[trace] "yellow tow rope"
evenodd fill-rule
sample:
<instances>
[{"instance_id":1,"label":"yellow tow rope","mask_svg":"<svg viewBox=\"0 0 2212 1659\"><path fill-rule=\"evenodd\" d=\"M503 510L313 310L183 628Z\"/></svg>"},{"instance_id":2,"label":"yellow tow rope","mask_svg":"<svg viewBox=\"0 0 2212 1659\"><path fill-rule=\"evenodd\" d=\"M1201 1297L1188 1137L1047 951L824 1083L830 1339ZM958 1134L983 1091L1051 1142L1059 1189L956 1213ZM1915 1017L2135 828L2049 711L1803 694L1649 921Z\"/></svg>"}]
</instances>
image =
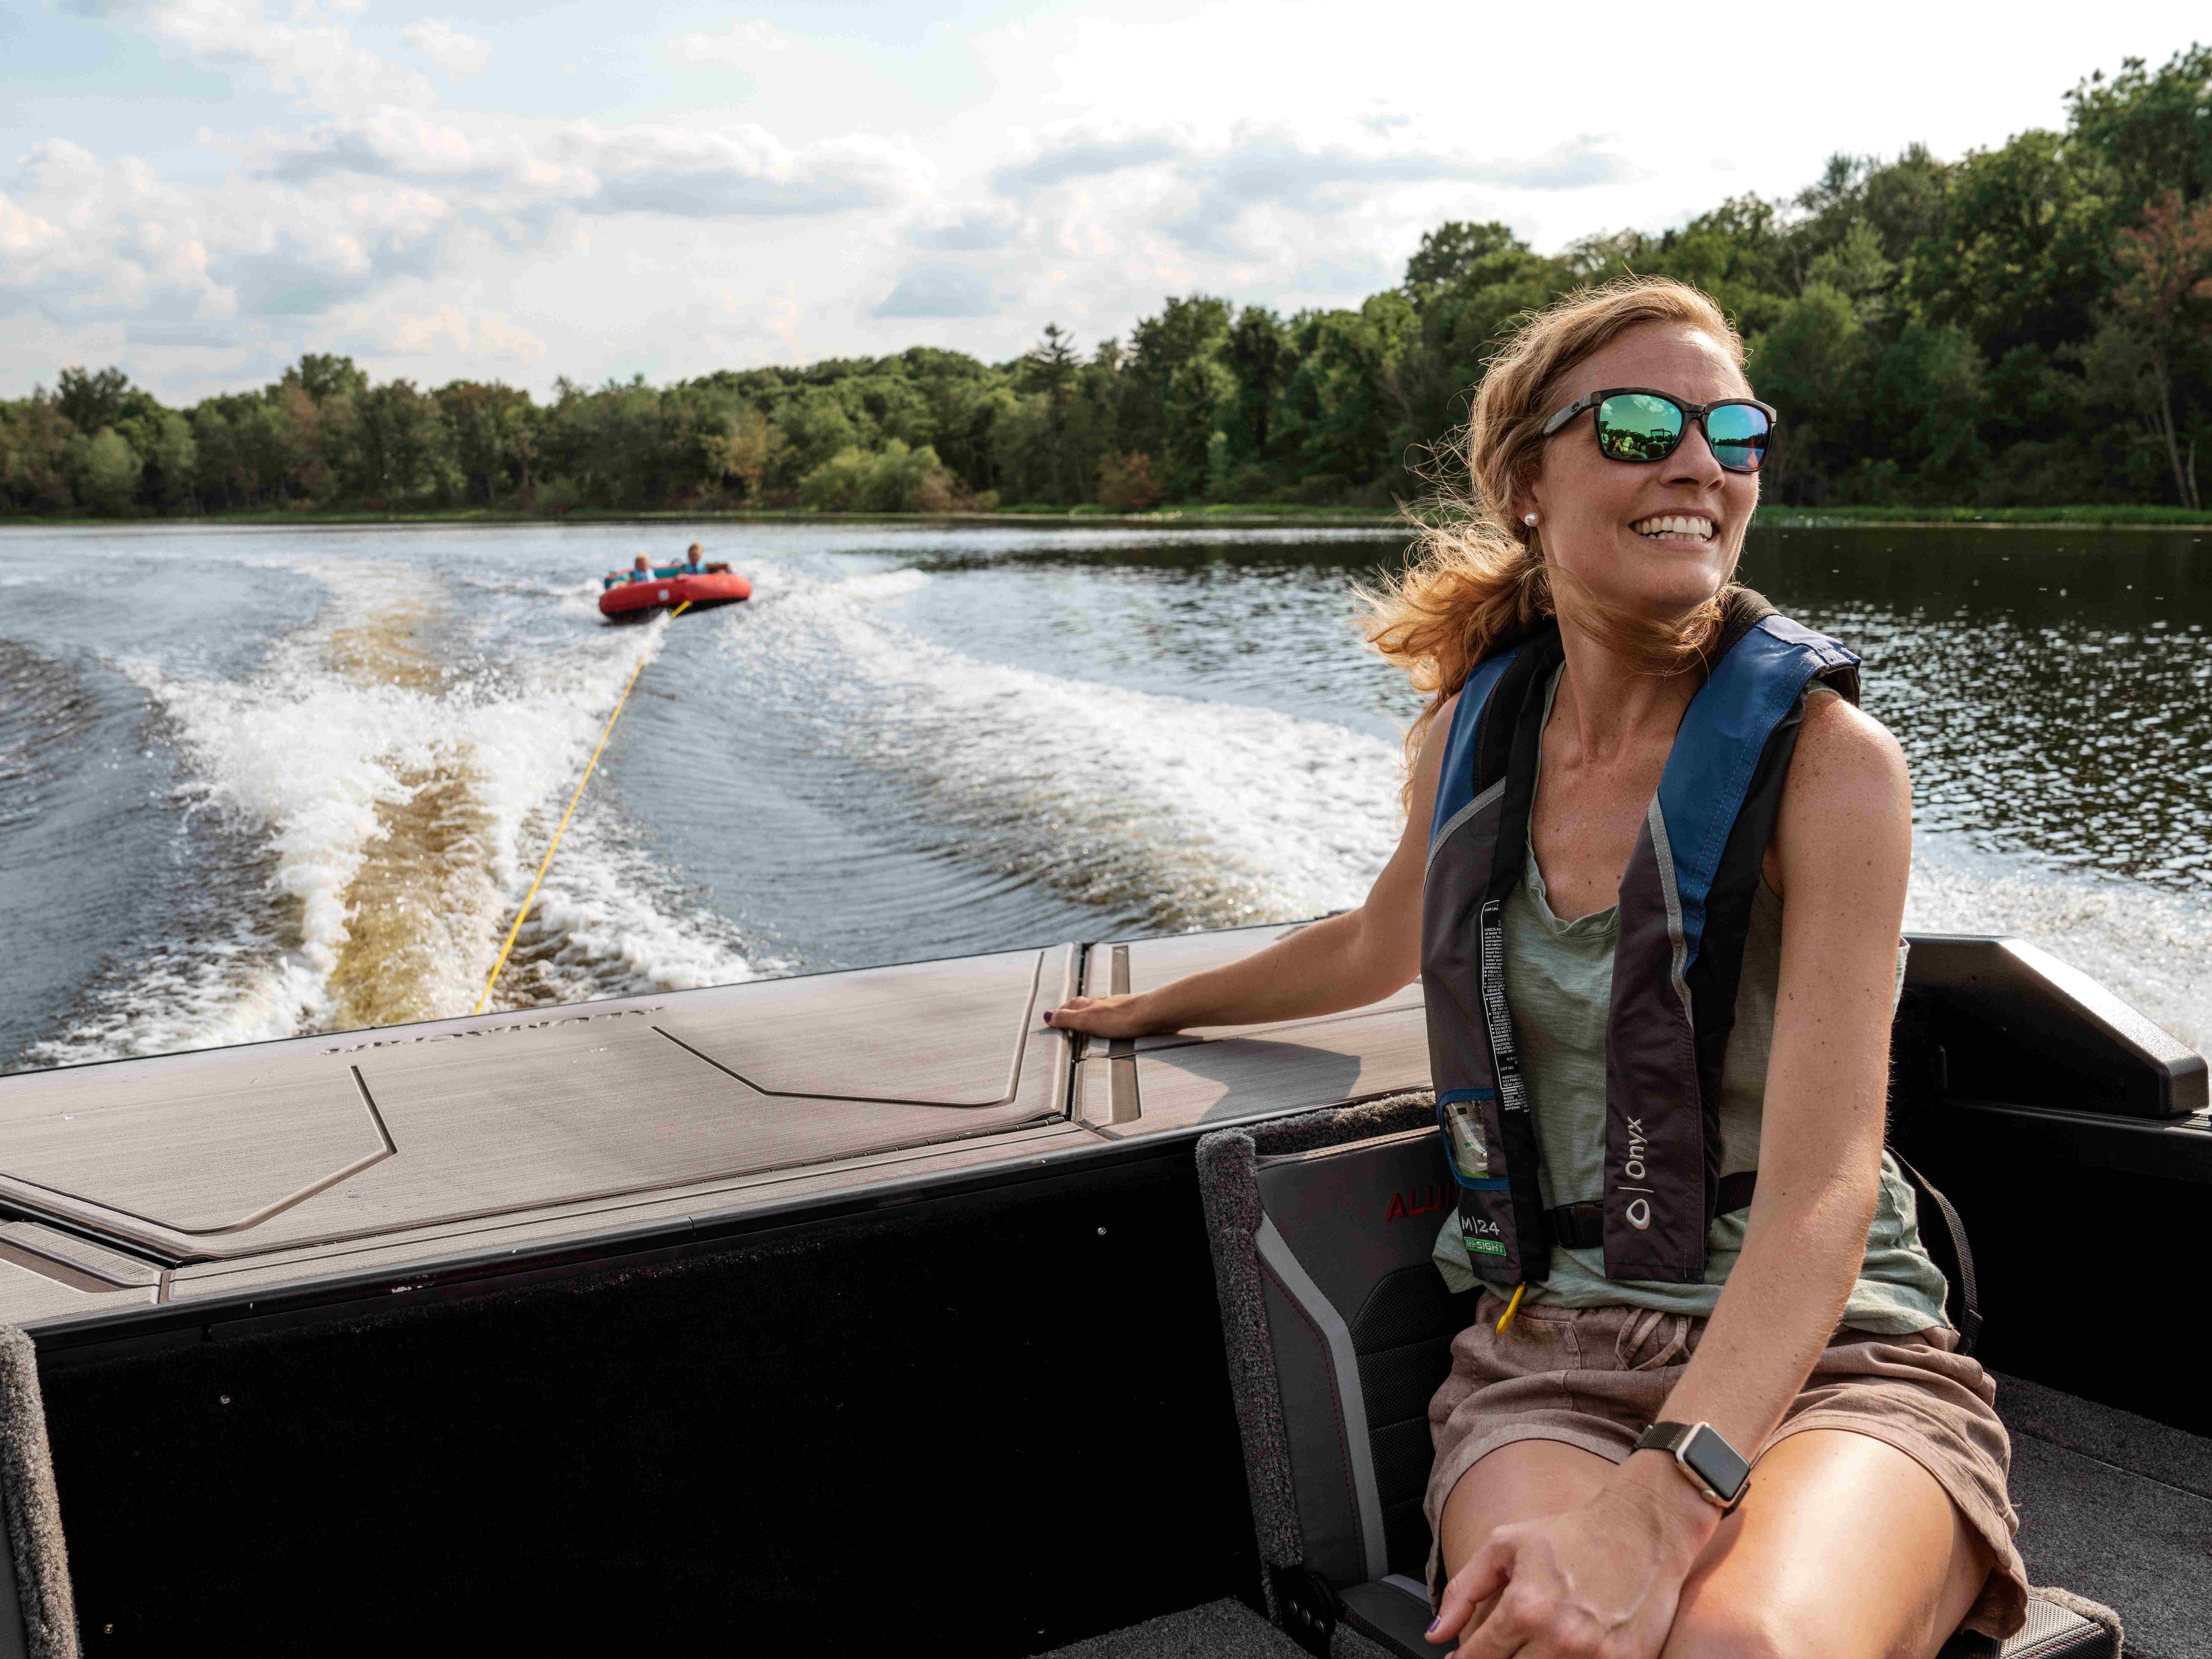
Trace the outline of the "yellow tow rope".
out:
<instances>
[{"instance_id":1,"label":"yellow tow rope","mask_svg":"<svg viewBox=\"0 0 2212 1659\"><path fill-rule=\"evenodd\" d=\"M481 1013L514 947L522 925L582 794L647 659L643 653L628 681L547 849L547 853L507 935L502 949L471 1013ZM672 620L690 606L688 599L677 605L670 614Z\"/></svg>"}]
</instances>

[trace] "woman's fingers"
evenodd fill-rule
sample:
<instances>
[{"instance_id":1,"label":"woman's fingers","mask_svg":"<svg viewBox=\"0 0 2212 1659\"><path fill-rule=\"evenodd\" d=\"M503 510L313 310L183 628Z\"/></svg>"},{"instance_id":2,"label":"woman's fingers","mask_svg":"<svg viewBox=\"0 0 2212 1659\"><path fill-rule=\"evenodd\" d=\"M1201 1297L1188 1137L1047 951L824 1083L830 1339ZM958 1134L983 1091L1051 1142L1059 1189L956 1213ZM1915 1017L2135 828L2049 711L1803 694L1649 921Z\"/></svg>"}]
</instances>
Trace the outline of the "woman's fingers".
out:
<instances>
[{"instance_id":1,"label":"woman's fingers","mask_svg":"<svg viewBox=\"0 0 2212 1659\"><path fill-rule=\"evenodd\" d=\"M1456 1638L1481 1604L1498 1596L1509 1583L1515 1553L1512 1542L1502 1534L1494 1534L1479 1552L1448 1583L1436 1617L1425 1635L1428 1641L1441 1644Z\"/></svg>"},{"instance_id":2,"label":"woman's fingers","mask_svg":"<svg viewBox=\"0 0 2212 1659\"><path fill-rule=\"evenodd\" d=\"M1557 1632L1547 1629L1549 1622L1540 1609L1541 1601L1525 1593L1517 1595L1508 1587L1491 1606L1480 1622L1462 1637L1454 1659L1512 1659L1512 1656L1528 1651L1552 1655L1561 1652L1555 1641Z\"/></svg>"},{"instance_id":3,"label":"woman's fingers","mask_svg":"<svg viewBox=\"0 0 2212 1659\"><path fill-rule=\"evenodd\" d=\"M1046 1012L1043 1022L1054 1029L1106 1036L1134 1035L1138 1025L1123 1010L1132 999L1126 995L1097 997L1073 996L1058 1008Z\"/></svg>"}]
</instances>

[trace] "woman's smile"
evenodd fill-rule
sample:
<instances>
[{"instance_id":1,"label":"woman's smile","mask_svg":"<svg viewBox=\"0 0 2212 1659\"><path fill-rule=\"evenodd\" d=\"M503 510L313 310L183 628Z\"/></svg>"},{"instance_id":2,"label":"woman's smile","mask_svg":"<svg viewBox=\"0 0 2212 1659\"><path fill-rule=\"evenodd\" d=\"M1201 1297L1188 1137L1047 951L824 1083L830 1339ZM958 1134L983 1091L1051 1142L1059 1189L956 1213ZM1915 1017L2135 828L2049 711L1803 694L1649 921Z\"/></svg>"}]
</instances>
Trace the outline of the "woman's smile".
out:
<instances>
[{"instance_id":1,"label":"woman's smile","mask_svg":"<svg viewBox=\"0 0 2212 1659\"><path fill-rule=\"evenodd\" d=\"M1631 531L1649 540L1674 542L1701 547L1710 543L1718 532L1716 520L1703 513L1658 514L1632 522Z\"/></svg>"}]
</instances>

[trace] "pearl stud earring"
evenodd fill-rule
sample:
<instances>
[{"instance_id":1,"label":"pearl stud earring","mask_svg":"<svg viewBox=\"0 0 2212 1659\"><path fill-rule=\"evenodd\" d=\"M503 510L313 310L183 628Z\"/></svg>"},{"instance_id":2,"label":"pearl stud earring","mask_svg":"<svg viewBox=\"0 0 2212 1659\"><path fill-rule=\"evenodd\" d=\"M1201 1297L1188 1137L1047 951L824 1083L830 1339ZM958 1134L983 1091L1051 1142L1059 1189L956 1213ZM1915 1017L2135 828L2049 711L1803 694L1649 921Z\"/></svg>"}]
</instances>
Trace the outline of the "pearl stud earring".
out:
<instances>
[{"instance_id":1,"label":"pearl stud earring","mask_svg":"<svg viewBox=\"0 0 2212 1659\"><path fill-rule=\"evenodd\" d=\"M1524 524L1532 528L1538 524L1538 514L1533 511L1524 514Z\"/></svg>"}]
</instances>

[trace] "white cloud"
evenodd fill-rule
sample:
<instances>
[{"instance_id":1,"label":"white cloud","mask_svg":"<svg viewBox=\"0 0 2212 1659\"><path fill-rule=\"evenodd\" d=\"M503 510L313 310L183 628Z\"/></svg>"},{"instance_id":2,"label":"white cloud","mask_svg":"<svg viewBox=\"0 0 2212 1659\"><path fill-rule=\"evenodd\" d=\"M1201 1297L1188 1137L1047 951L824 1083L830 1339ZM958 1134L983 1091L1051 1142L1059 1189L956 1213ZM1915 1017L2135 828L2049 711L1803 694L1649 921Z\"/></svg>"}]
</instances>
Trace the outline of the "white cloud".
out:
<instances>
[{"instance_id":1,"label":"white cloud","mask_svg":"<svg viewBox=\"0 0 2212 1659\"><path fill-rule=\"evenodd\" d=\"M323 122L295 135L264 133L250 151L250 166L261 177L301 185L337 176L405 181L441 191L461 204L499 214L564 206L591 214L655 214L688 219L805 217L907 204L927 191L933 170L909 147L867 134L849 135L794 149L760 125L739 124L713 129L641 125L610 128L579 122L533 136L400 108L386 108Z\"/></svg>"},{"instance_id":2,"label":"white cloud","mask_svg":"<svg viewBox=\"0 0 2212 1659\"><path fill-rule=\"evenodd\" d=\"M546 357L545 342L496 311L468 313L452 304L440 304L426 313L397 313L380 319L377 327L385 348L397 354L412 356L449 356L455 354L530 363Z\"/></svg>"},{"instance_id":3,"label":"white cloud","mask_svg":"<svg viewBox=\"0 0 2212 1659\"><path fill-rule=\"evenodd\" d=\"M465 78L479 73L488 66L494 52L491 41L462 33L447 20L429 19L409 27L401 33L404 42L457 77Z\"/></svg>"},{"instance_id":4,"label":"white cloud","mask_svg":"<svg viewBox=\"0 0 2212 1659\"><path fill-rule=\"evenodd\" d=\"M392 64L375 52L359 44L341 23L319 20L313 0L302 0L271 17L260 0L160 0L146 15L146 26L154 33L212 64L253 67L279 90L297 93L315 107L344 109L379 104L425 104L434 97L425 76Z\"/></svg>"},{"instance_id":5,"label":"white cloud","mask_svg":"<svg viewBox=\"0 0 2212 1659\"><path fill-rule=\"evenodd\" d=\"M2160 61L2202 27L2177 0L2085 15L2079 32L1990 31L1975 12L1872 0L1858 29L1812 38L1785 12L1768 29L1668 39L1644 30L1565 33L1556 14L1462 8L1424 15L1418 55L1351 0L1128 0L1109 10L1030 10L1021 25L964 33L939 9L840 8L802 37L741 13L640 32L634 7L584 0L496 40L501 76L477 81L473 110L447 106L439 88L483 68L493 48L450 17L356 21L364 0L53 0L232 79L232 100L147 100L135 125L61 112L0 159L0 395L69 361L119 361L155 386L248 379L296 349L356 350L380 374L655 374L936 343L1000 358L1025 345L1048 314L1092 342L1196 289L1283 307L1349 303L1394 279L1422 232L1445 218L1504 219L1541 248L1626 225L1660 228L1734 192L1794 190L1836 149L1889 152L1923 137L1945 155L2063 118L2059 95L2082 74L2136 52ZM1650 112L1650 86L1688 84L1717 111L1705 127ZM1724 177L1711 163L1729 132L1759 134ZM491 88L528 85L527 106L490 107ZM1903 32L1919 49L1900 60L1884 44ZM62 64L12 66L29 82Z\"/></svg>"},{"instance_id":6,"label":"white cloud","mask_svg":"<svg viewBox=\"0 0 2212 1659\"><path fill-rule=\"evenodd\" d=\"M996 315L1005 305L985 275L960 265L927 261L907 268L899 276L890 293L872 309L870 315L881 319L972 319Z\"/></svg>"},{"instance_id":7,"label":"white cloud","mask_svg":"<svg viewBox=\"0 0 2212 1659\"><path fill-rule=\"evenodd\" d=\"M598 189L578 205L592 211L659 213L684 217L749 217L823 215L856 208L891 206L921 195L934 172L925 158L902 143L859 133L793 150L759 125L742 125L715 131L643 125L607 130L586 124L565 130L556 148L563 158L591 172Z\"/></svg>"},{"instance_id":8,"label":"white cloud","mask_svg":"<svg viewBox=\"0 0 2212 1659\"><path fill-rule=\"evenodd\" d=\"M0 228L9 255L0 264L0 312L33 312L58 325L122 321L131 341L155 347L253 341L271 332L284 333L398 283L429 278L440 270L457 226L454 210L438 196L404 184L375 183L344 191L303 194L268 186L216 190L167 185L135 157L106 163L76 146L56 140L37 148L0 196Z\"/></svg>"},{"instance_id":9,"label":"white cloud","mask_svg":"<svg viewBox=\"0 0 2212 1659\"><path fill-rule=\"evenodd\" d=\"M787 50L793 39L763 19L741 21L720 32L690 31L671 38L666 44L673 57L688 63L743 70L753 68L763 56Z\"/></svg>"}]
</instances>

